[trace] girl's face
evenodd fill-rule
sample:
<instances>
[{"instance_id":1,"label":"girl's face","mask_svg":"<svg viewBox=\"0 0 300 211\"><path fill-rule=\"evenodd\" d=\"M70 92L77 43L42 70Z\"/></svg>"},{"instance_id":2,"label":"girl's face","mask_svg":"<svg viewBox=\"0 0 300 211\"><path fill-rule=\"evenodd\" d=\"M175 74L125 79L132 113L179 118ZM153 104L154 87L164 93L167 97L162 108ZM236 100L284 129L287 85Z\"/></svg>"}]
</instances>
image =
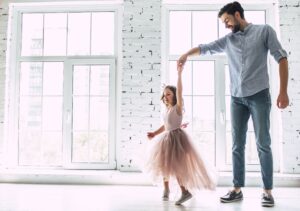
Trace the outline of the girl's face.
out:
<instances>
[{"instance_id":1,"label":"girl's face","mask_svg":"<svg viewBox=\"0 0 300 211\"><path fill-rule=\"evenodd\" d=\"M164 96L163 100L166 105L168 106L173 105L173 101L174 95L172 91L170 89L166 88L164 91Z\"/></svg>"}]
</instances>

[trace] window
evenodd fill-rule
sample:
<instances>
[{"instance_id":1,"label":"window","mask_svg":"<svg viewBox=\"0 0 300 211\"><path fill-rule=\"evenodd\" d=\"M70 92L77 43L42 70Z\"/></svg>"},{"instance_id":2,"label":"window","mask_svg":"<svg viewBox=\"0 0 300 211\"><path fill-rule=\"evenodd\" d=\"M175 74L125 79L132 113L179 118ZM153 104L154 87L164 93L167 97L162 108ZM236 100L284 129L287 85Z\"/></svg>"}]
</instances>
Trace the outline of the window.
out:
<instances>
[{"instance_id":1,"label":"window","mask_svg":"<svg viewBox=\"0 0 300 211\"><path fill-rule=\"evenodd\" d=\"M232 144L230 122L230 108L229 77L227 61L225 53L211 56L197 56L193 57L186 63L183 78L183 93L185 110L184 121L189 122L188 130L200 152L206 160L216 164L219 170L231 170L231 148ZM163 52L163 58L166 62L163 67L166 71L163 79L166 83L176 85L177 76L176 71L176 61L179 56L191 48L197 46L202 43L208 43L217 39L229 33L222 22L218 18L218 14L219 8L214 5L207 6L195 5L191 6L187 5L166 5L164 9L166 29L163 33L163 39L165 52ZM247 135L246 160L248 170L259 170L258 166L259 162L257 155L254 133L251 118ZM258 7L251 6L245 8L245 16L248 22L255 24L265 24L268 16L269 7Z\"/></svg>"},{"instance_id":2,"label":"window","mask_svg":"<svg viewBox=\"0 0 300 211\"><path fill-rule=\"evenodd\" d=\"M115 64L117 59L118 45L117 29L119 9L117 5L65 5L65 9L59 9L54 5L44 6L14 4L14 22L12 22L12 31L16 36L12 37L10 80L14 82L9 86L9 97L10 101L8 131L6 139L8 146L7 156L9 161L7 165L11 167L26 167L94 169L112 169L116 168L115 157L115 131L113 127L115 123L116 76Z\"/></svg>"}]
</instances>

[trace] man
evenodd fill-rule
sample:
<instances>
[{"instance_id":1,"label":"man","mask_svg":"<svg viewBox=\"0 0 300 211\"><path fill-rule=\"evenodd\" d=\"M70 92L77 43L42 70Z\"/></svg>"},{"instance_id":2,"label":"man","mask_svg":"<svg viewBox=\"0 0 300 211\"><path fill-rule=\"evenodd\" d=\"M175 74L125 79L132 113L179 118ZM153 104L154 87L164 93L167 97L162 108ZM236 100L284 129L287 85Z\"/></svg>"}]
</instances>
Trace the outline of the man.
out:
<instances>
[{"instance_id":1,"label":"man","mask_svg":"<svg viewBox=\"0 0 300 211\"><path fill-rule=\"evenodd\" d=\"M264 189L261 202L263 207L270 207L274 206L274 199L271 192L273 185L273 165L270 134L269 135L271 102L269 90L269 81L267 65L267 61L268 51L272 55L279 64L280 87L277 102L277 106L282 109L288 107L289 101L287 92L288 76L288 64L286 51L282 49L275 32L269 25L253 25L245 20L243 7L237 2L226 4L220 11L218 16L229 30L233 31L224 37L208 44L201 44L197 47L191 49L179 58L177 65L184 65L188 57L197 54L212 54L225 52L228 58L231 83L231 106L232 136L233 144L232 149L233 171L233 189L224 196L220 198L221 202L226 203L243 200L243 195L241 189L245 184L245 149L247 125L250 115L252 117L254 128L259 159L260 160L263 185Z\"/></svg>"}]
</instances>

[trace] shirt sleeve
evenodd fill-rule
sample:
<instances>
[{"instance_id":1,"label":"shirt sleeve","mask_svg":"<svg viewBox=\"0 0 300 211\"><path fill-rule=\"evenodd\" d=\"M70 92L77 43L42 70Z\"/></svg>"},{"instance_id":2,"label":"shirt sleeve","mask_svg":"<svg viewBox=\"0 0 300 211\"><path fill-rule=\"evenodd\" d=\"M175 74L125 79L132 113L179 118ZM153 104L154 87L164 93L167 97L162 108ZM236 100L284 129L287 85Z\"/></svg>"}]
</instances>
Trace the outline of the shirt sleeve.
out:
<instances>
[{"instance_id":1,"label":"shirt sleeve","mask_svg":"<svg viewBox=\"0 0 300 211\"><path fill-rule=\"evenodd\" d=\"M266 25L266 43L267 47L270 51L270 53L278 63L283 58L287 58L287 53L282 47L279 41L278 40L275 30L270 26L268 25Z\"/></svg>"},{"instance_id":2,"label":"shirt sleeve","mask_svg":"<svg viewBox=\"0 0 300 211\"><path fill-rule=\"evenodd\" d=\"M201 56L202 55L212 55L217 53L221 53L225 51L226 45L226 37L223 37L219 39L210 43L206 44L200 44L199 46Z\"/></svg>"}]
</instances>

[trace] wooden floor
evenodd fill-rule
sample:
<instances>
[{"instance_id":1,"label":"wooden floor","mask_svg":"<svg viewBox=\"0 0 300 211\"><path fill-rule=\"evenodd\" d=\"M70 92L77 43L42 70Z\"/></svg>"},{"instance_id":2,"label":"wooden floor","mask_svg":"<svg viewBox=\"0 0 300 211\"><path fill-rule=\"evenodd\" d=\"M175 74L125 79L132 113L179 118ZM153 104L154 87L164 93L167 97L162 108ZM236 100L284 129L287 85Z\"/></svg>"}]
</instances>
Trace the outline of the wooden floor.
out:
<instances>
[{"instance_id":1,"label":"wooden floor","mask_svg":"<svg viewBox=\"0 0 300 211\"><path fill-rule=\"evenodd\" d=\"M213 211L217 210L222 211L260 211L264 210L281 211L300 211L300 188L280 188L274 189L274 194L276 205L274 208L263 208L260 204L261 188L243 188L244 200L240 202L228 204L223 204L219 202L219 197L227 192L229 188L219 187L214 191L202 191L195 193L193 198L185 203L180 207L173 204L180 195L180 191L176 189L171 192L170 200L166 202L161 200L161 196L162 188L154 186L129 186L107 185L42 185L38 184L34 185L24 184L6 184L2 183L0 186L0 211L186 211L190 210L205 211Z\"/></svg>"}]
</instances>

